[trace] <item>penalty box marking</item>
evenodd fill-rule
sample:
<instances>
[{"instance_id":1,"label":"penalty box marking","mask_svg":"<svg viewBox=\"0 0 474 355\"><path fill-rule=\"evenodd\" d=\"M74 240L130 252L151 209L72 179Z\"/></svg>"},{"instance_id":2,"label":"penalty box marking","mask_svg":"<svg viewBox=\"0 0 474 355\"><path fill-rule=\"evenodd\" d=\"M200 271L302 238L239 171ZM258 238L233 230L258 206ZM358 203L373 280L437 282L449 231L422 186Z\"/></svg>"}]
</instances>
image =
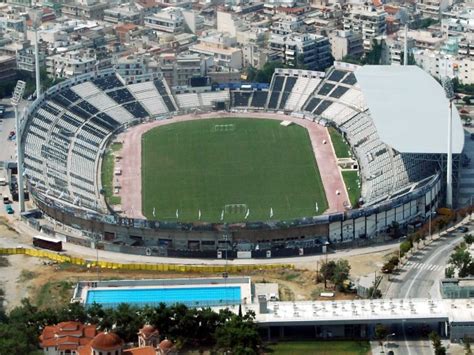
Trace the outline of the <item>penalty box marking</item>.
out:
<instances>
[{"instance_id":1,"label":"penalty box marking","mask_svg":"<svg viewBox=\"0 0 474 355\"><path fill-rule=\"evenodd\" d=\"M245 204L228 204L224 206L224 210L226 214L242 214L247 212L248 208L249 207Z\"/></svg>"},{"instance_id":2,"label":"penalty box marking","mask_svg":"<svg viewBox=\"0 0 474 355\"><path fill-rule=\"evenodd\" d=\"M218 125L214 125L211 129L212 132L230 132L235 130L235 124L216 124Z\"/></svg>"}]
</instances>

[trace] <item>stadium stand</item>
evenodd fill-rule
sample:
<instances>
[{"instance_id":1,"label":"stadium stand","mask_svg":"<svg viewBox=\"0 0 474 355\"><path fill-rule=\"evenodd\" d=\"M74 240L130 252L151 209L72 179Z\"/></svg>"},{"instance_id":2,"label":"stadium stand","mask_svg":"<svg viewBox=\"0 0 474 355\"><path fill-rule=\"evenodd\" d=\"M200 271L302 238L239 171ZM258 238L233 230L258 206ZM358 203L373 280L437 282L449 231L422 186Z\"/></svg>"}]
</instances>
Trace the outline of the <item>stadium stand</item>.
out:
<instances>
[{"instance_id":1,"label":"stadium stand","mask_svg":"<svg viewBox=\"0 0 474 355\"><path fill-rule=\"evenodd\" d=\"M146 119L159 119L201 108L209 109L216 102L230 102L230 109L242 110L260 110L296 112L303 118L333 126L344 135L358 163L363 203L368 207L397 198L422 185L436 174L437 169L434 162L420 160L420 152L402 152L386 142L375 112L369 104L362 78L357 67L348 65L336 65L328 74L294 69L276 69L268 88L253 87L246 91L239 85L234 87L226 86L217 91L186 93L172 93L165 82L152 75L148 78L135 83L126 83L116 74L109 71L104 75L70 80L48 90L44 96L35 102L29 110L23 137L26 175L35 192L60 206L107 214L108 210L101 196L99 175L101 157L111 136L131 123ZM342 224L346 219L353 218L349 223L364 223L355 217L349 217L352 211L345 211L347 216L321 216L330 227L328 237L332 240L346 241L356 236L355 229L350 233L343 231ZM284 248L311 248L321 244L318 238L295 242L282 242ZM257 243L241 241L239 251L254 248ZM262 241L260 245L262 257L266 257L263 250L276 245ZM248 223L245 228L258 230L263 223ZM161 226L170 229L181 227L175 223ZM312 224L312 218L297 222ZM439 187L430 186L431 191L439 191ZM365 230L357 235L369 233L366 225ZM380 227L370 227L371 233ZM432 179L429 184L436 183L437 179Z\"/></svg>"}]
</instances>

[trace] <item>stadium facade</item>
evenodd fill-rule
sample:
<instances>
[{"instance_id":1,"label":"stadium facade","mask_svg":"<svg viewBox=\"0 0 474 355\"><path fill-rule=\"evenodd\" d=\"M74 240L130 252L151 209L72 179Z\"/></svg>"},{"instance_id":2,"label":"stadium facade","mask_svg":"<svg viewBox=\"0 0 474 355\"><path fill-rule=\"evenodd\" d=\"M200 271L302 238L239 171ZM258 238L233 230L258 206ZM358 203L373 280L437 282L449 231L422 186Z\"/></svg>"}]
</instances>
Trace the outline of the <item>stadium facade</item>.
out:
<instances>
[{"instance_id":1,"label":"stadium facade","mask_svg":"<svg viewBox=\"0 0 474 355\"><path fill-rule=\"evenodd\" d=\"M77 232L65 236L68 241L91 246L100 239L104 249L147 255L207 257L221 257L223 249L228 249L228 257L267 257L301 255L320 252L324 243L341 243L371 238L387 230L394 221L402 225L423 220L444 201L447 143L448 102L440 85L418 67L357 66L337 62L327 73L301 70L277 69L268 88L261 85L227 85L171 90L159 73L123 78L111 70L76 77L51 88L28 107L23 116L24 169L30 193L35 203L47 216ZM357 161L361 183L361 207L319 216L303 216L299 219L286 221L267 221L232 224L193 222L187 223L133 219L113 213L104 200L100 177L101 159L112 137L131 126L152 119L170 119L180 114L224 109L231 112L274 112L280 114L283 120L289 115L338 129L346 138ZM455 191L464 139L459 113L453 109L453 152L455 156L454 177Z\"/></svg>"}]
</instances>

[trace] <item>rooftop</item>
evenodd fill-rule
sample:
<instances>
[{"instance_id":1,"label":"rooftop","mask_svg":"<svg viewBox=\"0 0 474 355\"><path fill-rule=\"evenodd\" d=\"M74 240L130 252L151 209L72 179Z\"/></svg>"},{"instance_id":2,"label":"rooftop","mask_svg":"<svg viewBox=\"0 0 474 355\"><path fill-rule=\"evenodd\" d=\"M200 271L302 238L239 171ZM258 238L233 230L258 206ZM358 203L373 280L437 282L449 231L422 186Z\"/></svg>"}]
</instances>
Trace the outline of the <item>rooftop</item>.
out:
<instances>
[{"instance_id":1,"label":"rooftop","mask_svg":"<svg viewBox=\"0 0 474 355\"><path fill-rule=\"evenodd\" d=\"M434 78L417 66L364 66L355 71L356 76L381 140L396 150L402 153L437 154L447 154L447 131L449 112L449 102L445 95L444 89ZM453 153L458 155L462 152L464 144L464 133L458 110L453 105L453 141ZM424 132L424 136L420 136L420 132Z\"/></svg>"}]
</instances>

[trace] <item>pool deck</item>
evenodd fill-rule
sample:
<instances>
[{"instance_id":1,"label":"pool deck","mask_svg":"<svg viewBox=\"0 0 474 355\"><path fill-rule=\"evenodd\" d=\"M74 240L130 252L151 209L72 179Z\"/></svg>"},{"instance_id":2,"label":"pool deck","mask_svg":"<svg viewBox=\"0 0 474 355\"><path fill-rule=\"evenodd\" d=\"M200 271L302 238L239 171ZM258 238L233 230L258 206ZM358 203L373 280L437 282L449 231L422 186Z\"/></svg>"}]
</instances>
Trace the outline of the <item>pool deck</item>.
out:
<instances>
[{"instance_id":1,"label":"pool deck","mask_svg":"<svg viewBox=\"0 0 474 355\"><path fill-rule=\"evenodd\" d=\"M90 290L111 290L115 291L120 290L124 290L165 289L182 289L204 288L240 287L241 303L250 303L252 300L252 291L250 278L243 277L241 278L230 278L226 279L220 278L210 279L206 278L184 279L167 279L145 280L87 281L81 281L76 286L72 302L79 302L83 304L87 304L88 294ZM157 298L156 303L161 302Z\"/></svg>"}]
</instances>

